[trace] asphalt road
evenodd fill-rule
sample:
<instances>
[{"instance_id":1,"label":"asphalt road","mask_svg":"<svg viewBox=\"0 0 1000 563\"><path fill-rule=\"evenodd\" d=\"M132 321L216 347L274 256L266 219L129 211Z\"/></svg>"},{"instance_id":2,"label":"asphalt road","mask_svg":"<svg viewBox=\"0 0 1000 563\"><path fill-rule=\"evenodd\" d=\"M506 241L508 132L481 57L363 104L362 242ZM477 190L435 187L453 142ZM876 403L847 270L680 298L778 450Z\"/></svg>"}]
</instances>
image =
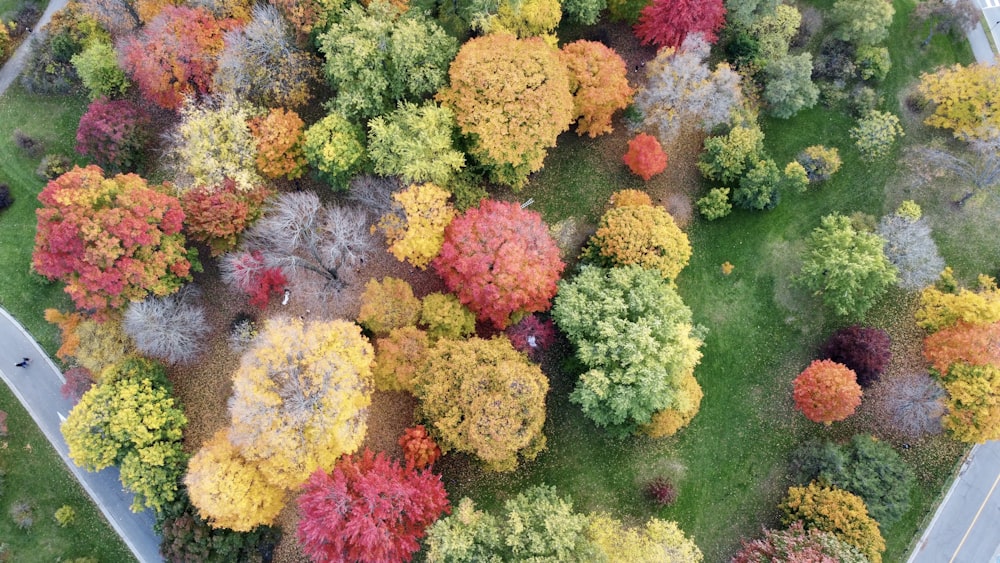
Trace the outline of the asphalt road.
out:
<instances>
[{"instance_id":1,"label":"asphalt road","mask_svg":"<svg viewBox=\"0 0 1000 563\"><path fill-rule=\"evenodd\" d=\"M153 530L154 516L150 510L137 514L130 511L133 495L122 490L117 468L113 467L96 473L91 473L77 467L68 456L68 450L59 429L61 421L73 406L61 396L62 375L39 346L5 310L0 307L0 376L25 407L114 529L122 538L138 560L144 563L163 562L159 549L160 538ZM19 368L14 365L24 357L32 358L27 368Z\"/></svg>"}]
</instances>

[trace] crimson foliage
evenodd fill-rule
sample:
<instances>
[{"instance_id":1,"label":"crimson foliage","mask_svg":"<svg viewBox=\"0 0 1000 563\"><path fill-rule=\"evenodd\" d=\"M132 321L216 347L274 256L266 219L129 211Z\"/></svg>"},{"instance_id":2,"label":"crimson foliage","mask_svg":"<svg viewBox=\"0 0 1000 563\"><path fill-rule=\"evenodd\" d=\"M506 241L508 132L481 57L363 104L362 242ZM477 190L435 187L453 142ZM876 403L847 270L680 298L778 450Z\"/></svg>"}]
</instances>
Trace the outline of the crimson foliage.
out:
<instances>
[{"instance_id":1,"label":"crimson foliage","mask_svg":"<svg viewBox=\"0 0 1000 563\"><path fill-rule=\"evenodd\" d=\"M146 132L149 128L149 116L131 101L101 98L92 102L80 120L76 136L76 152L91 159L108 172L133 172L139 169L148 138Z\"/></svg>"},{"instance_id":2,"label":"crimson foliage","mask_svg":"<svg viewBox=\"0 0 1000 563\"><path fill-rule=\"evenodd\" d=\"M555 337L554 323L551 319L541 320L537 315L528 315L505 331L515 349L525 353L534 360L551 345Z\"/></svg>"},{"instance_id":3,"label":"crimson foliage","mask_svg":"<svg viewBox=\"0 0 1000 563\"><path fill-rule=\"evenodd\" d=\"M653 0L640 14L638 23L634 27L635 36L645 45L654 45L658 47L678 47L690 33L701 33L706 41L711 44L717 40L716 32L722 28L726 11L723 5L723 0Z\"/></svg>"},{"instance_id":4,"label":"crimson foliage","mask_svg":"<svg viewBox=\"0 0 1000 563\"><path fill-rule=\"evenodd\" d=\"M426 470L418 471L389 460L382 452L377 455L366 449L360 460L350 456L342 457L330 475L319 469L307 481L297 501L301 514L297 534L303 550L313 561L334 562L362 562L409 561L420 546L417 540L423 536L425 529L444 513L451 513L447 494L439 476Z\"/></svg>"},{"instance_id":5,"label":"crimson foliage","mask_svg":"<svg viewBox=\"0 0 1000 563\"><path fill-rule=\"evenodd\" d=\"M890 348L891 342L889 335L886 331L879 329L854 325L840 330L833 335L823 348L823 357L845 365L856 373L858 384L863 388L868 388L877 381L888 365L892 355Z\"/></svg>"},{"instance_id":6,"label":"crimson foliage","mask_svg":"<svg viewBox=\"0 0 1000 563\"><path fill-rule=\"evenodd\" d=\"M69 400L75 405L86 392L93 386L94 382L93 375L90 370L84 367L75 367L64 372L64 382L60 389L61 394L63 398Z\"/></svg>"}]
</instances>

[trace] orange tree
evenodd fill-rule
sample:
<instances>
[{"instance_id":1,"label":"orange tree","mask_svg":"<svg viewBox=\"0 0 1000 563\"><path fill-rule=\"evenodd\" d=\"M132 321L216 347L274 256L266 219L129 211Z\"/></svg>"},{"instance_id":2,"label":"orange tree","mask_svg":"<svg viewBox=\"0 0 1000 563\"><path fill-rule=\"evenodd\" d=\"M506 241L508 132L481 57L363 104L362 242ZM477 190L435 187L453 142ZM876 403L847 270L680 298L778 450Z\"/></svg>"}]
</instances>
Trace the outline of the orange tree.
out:
<instances>
[{"instance_id":1,"label":"orange tree","mask_svg":"<svg viewBox=\"0 0 1000 563\"><path fill-rule=\"evenodd\" d=\"M591 137L612 132L611 120L614 112L628 106L634 92L627 80L627 70L624 60L612 49L599 42L580 40L564 46L561 50L561 55L569 71L570 87L573 97L574 114L577 121L577 131L579 135L587 134Z\"/></svg>"},{"instance_id":2,"label":"orange tree","mask_svg":"<svg viewBox=\"0 0 1000 563\"><path fill-rule=\"evenodd\" d=\"M862 391L854 372L842 364L827 360L815 360L793 380L793 396L796 407L810 420L827 424L844 419L853 414L861 401Z\"/></svg>"}]
</instances>

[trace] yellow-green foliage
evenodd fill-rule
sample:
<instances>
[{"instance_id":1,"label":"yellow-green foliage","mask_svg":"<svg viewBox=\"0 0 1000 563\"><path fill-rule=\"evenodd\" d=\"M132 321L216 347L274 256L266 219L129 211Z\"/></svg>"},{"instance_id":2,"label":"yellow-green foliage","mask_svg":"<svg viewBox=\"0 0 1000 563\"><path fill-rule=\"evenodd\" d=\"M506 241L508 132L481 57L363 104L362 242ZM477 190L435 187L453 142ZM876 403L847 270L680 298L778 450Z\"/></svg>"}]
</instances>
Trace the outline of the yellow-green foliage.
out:
<instances>
[{"instance_id":1,"label":"yellow-green foliage","mask_svg":"<svg viewBox=\"0 0 1000 563\"><path fill-rule=\"evenodd\" d=\"M646 269L659 270L665 279L672 281L688 263L692 252L687 236L676 224L671 216L664 208L657 206L630 206L612 208L602 216L598 230L590 240L590 247L587 251L588 255L616 266L638 265Z\"/></svg>"},{"instance_id":2,"label":"yellow-green foliage","mask_svg":"<svg viewBox=\"0 0 1000 563\"><path fill-rule=\"evenodd\" d=\"M54 518L60 527L65 527L75 522L76 513L74 508L69 505L62 505L54 514Z\"/></svg>"},{"instance_id":3,"label":"yellow-green foliage","mask_svg":"<svg viewBox=\"0 0 1000 563\"><path fill-rule=\"evenodd\" d=\"M641 190L629 189L617 191L611 195L610 200L611 205L615 207L648 206L652 206L652 201L649 195Z\"/></svg>"},{"instance_id":4,"label":"yellow-green foliage","mask_svg":"<svg viewBox=\"0 0 1000 563\"><path fill-rule=\"evenodd\" d=\"M86 319L80 322L76 329L76 334L80 342L73 355L77 364L88 369L99 382L101 380L104 369L123 360L127 357L137 353L134 344L129 336L125 333L120 319L113 317L100 322L90 319Z\"/></svg>"},{"instance_id":5,"label":"yellow-green foliage","mask_svg":"<svg viewBox=\"0 0 1000 563\"><path fill-rule=\"evenodd\" d=\"M430 262L440 251L444 241L444 230L456 215L454 207L447 201L451 193L433 184L413 184L405 190L393 194L394 203L394 211L382 216L377 227L385 233L390 252L400 261L408 261L417 268L425 269Z\"/></svg>"},{"instance_id":6,"label":"yellow-green foliage","mask_svg":"<svg viewBox=\"0 0 1000 563\"><path fill-rule=\"evenodd\" d=\"M788 53L789 43L798 31L800 26L802 17L798 9L791 5L779 4L772 13L755 18L749 29L750 34L756 38L758 42L756 61L765 65L770 62L785 57Z\"/></svg>"},{"instance_id":7,"label":"yellow-green foliage","mask_svg":"<svg viewBox=\"0 0 1000 563\"><path fill-rule=\"evenodd\" d=\"M123 96L131 84L117 61L118 55L111 43L95 42L80 53L73 56L71 61L82 83L89 90L91 100L104 96L111 98L115 98Z\"/></svg>"},{"instance_id":8,"label":"yellow-green foliage","mask_svg":"<svg viewBox=\"0 0 1000 563\"><path fill-rule=\"evenodd\" d=\"M562 15L560 0L501 0L496 15L483 17L473 24L486 33L509 33L521 39L534 36L540 36L554 47L558 39L554 35Z\"/></svg>"},{"instance_id":9,"label":"yellow-green foliage","mask_svg":"<svg viewBox=\"0 0 1000 563\"><path fill-rule=\"evenodd\" d=\"M548 381L537 365L530 362L525 355L515 350L506 336L492 339L439 340L429 353L414 382L414 393L420 401L419 417L427 422L442 451L456 450L474 455L480 459L488 470L504 472L516 470L519 456L527 460L533 459L545 446L546 441L542 429L545 419L545 397L549 388Z\"/></svg>"},{"instance_id":10,"label":"yellow-green foliage","mask_svg":"<svg viewBox=\"0 0 1000 563\"><path fill-rule=\"evenodd\" d=\"M804 167L811 182L819 182L827 179L833 174L838 171L842 164L838 149L834 147L829 148L822 145L815 145L805 148L797 157L797 161Z\"/></svg>"},{"instance_id":11,"label":"yellow-green foliage","mask_svg":"<svg viewBox=\"0 0 1000 563\"><path fill-rule=\"evenodd\" d=\"M653 438L658 438L671 436L681 429L688 425L698 412L703 395L703 391L692 373L688 373L680 377L676 395L674 399L675 406L656 413L652 417L650 423L642 426L642 432Z\"/></svg>"},{"instance_id":12,"label":"yellow-green foliage","mask_svg":"<svg viewBox=\"0 0 1000 563\"><path fill-rule=\"evenodd\" d=\"M255 465L272 486L292 490L298 487L318 468L330 471L340 456L355 452L364 438L372 382L371 367L374 350L357 325L343 320L304 323L300 320L278 317L267 320L251 349L245 353L233 378L233 395L229 403L231 422L230 439L246 460Z\"/></svg>"},{"instance_id":13,"label":"yellow-green foliage","mask_svg":"<svg viewBox=\"0 0 1000 563\"><path fill-rule=\"evenodd\" d=\"M864 501L858 496L846 491L812 482L807 487L790 487L787 496L780 506L785 514L783 521L788 524L801 519L807 528L813 528L832 533L839 538L861 550L872 563L881 563L886 546L877 522L869 516Z\"/></svg>"},{"instance_id":14,"label":"yellow-green foliage","mask_svg":"<svg viewBox=\"0 0 1000 563\"><path fill-rule=\"evenodd\" d=\"M372 369L376 389L383 391L412 391L414 378L420 365L424 362L429 345L427 333L415 327L409 326L391 330L389 336L376 341L376 351L375 360Z\"/></svg>"},{"instance_id":15,"label":"yellow-green foliage","mask_svg":"<svg viewBox=\"0 0 1000 563\"><path fill-rule=\"evenodd\" d=\"M184 482L192 502L203 519L215 528L226 528L246 533L261 525L271 525L284 506L285 490L270 484L254 463L248 463L241 454L240 449L231 444L228 428L222 428L190 460Z\"/></svg>"},{"instance_id":16,"label":"yellow-green foliage","mask_svg":"<svg viewBox=\"0 0 1000 563\"><path fill-rule=\"evenodd\" d=\"M378 335L388 334L392 329L416 325L421 311L421 301L414 296L412 289L406 281L391 277L385 277L381 282L374 279L369 280L361 297L361 307L357 320L359 324Z\"/></svg>"},{"instance_id":17,"label":"yellow-green foliage","mask_svg":"<svg viewBox=\"0 0 1000 563\"><path fill-rule=\"evenodd\" d=\"M757 123L754 121L746 125L742 124L734 126L726 135L707 137L704 142L704 151L698 162L699 169L706 178L726 183L735 182L741 178L752 162L758 161L763 153L764 134Z\"/></svg>"},{"instance_id":18,"label":"yellow-green foliage","mask_svg":"<svg viewBox=\"0 0 1000 563\"><path fill-rule=\"evenodd\" d=\"M926 288L921 295L921 306L915 314L917 324L928 331L933 332L949 327L960 321L970 324L986 324L1000 321L1000 293L994 279L987 276L979 276L980 287L978 291L971 291L963 287L954 292L947 292L932 286ZM946 268L942 278L951 278L951 268Z\"/></svg>"},{"instance_id":19,"label":"yellow-green foliage","mask_svg":"<svg viewBox=\"0 0 1000 563\"><path fill-rule=\"evenodd\" d=\"M427 326L427 334L431 339L446 338L457 339L470 335L475 332L475 314L459 301L457 297L452 294L433 293L424 297L422 304L420 319L421 324Z\"/></svg>"},{"instance_id":20,"label":"yellow-green foliage","mask_svg":"<svg viewBox=\"0 0 1000 563\"><path fill-rule=\"evenodd\" d=\"M362 164L364 156L364 137L360 129L352 124L339 113L330 113L321 120L308 128L304 134L303 150L307 160L327 182L337 189L346 189L348 179Z\"/></svg>"},{"instance_id":21,"label":"yellow-green foliage","mask_svg":"<svg viewBox=\"0 0 1000 563\"><path fill-rule=\"evenodd\" d=\"M173 155L176 160L181 183L189 187L219 185L227 178L234 181L239 190L249 190L262 184L264 180L255 172L256 142L247 123L255 115L251 107L233 98L217 100L208 105L185 104L180 111L181 121L174 135Z\"/></svg>"},{"instance_id":22,"label":"yellow-green foliage","mask_svg":"<svg viewBox=\"0 0 1000 563\"><path fill-rule=\"evenodd\" d=\"M969 443L983 443L987 441L1000 439L1000 366L992 365L975 366L963 363L958 363L951 365L943 385L948 394L947 413L943 419L944 426L950 430L956 439Z\"/></svg>"},{"instance_id":23,"label":"yellow-green foliage","mask_svg":"<svg viewBox=\"0 0 1000 563\"><path fill-rule=\"evenodd\" d=\"M7 57L7 52L9 48L10 44L10 39L6 24L0 19L0 61L5 61Z\"/></svg>"},{"instance_id":24,"label":"yellow-green foliage","mask_svg":"<svg viewBox=\"0 0 1000 563\"><path fill-rule=\"evenodd\" d=\"M801 192L805 191L809 183L808 175L804 167L798 161L792 161L787 164L783 173L783 183L785 187L791 191L797 192Z\"/></svg>"},{"instance_id":25,"label":"yellow-green foliage","mask_svg":"<svg viewBox=\"0 0 1000 563\"><path fill-rule=\"evenodd\" d=\"M905 200L900 205L895 212L895 215L908 220L911 222L915 222L921 218L922 214L922 209L917 203L912 200Z\"/></svg>"},{"instance_id":26,"label":"yellow-green foliage","mask_svg":"<svg viewBox=\"0 0 1000 563\"><path fill-rule=\"evenodd\" d=\"M703 555L693 540L686 537L675 522L651 518L642 529L625 528L622 522L602 513L590 514L588 524L585 533L587 538L606 563L700 563L703 559Z\"/></svg>"}]
</instances>

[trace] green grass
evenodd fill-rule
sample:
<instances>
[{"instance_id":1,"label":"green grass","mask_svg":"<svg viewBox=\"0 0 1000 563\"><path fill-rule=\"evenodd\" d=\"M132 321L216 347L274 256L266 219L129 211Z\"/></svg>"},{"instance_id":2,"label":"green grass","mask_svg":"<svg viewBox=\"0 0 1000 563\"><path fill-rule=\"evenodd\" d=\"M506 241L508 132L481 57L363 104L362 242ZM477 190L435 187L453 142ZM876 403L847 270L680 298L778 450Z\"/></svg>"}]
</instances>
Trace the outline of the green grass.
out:
<instances>
[{"instance_id":1,"label":"green grass","mask_svg":"<svg viewBox=\"0 0 1000 563\"><path fill-rule=\"evenodd\" d=\"M511 492L536 483L555 484L562 493L572 495L578 510L605 510L636 524L653 514L678 521L704 552L706 561L725 561L738 547L739 538L758 536L761 524L776 525L779 517L776 507L789 484L785 466L790 452L799 442L814 436L847 439L858 425L834 425L830 430L807 421L792 408L790 382L813 357L819 342L842 323L823 314L820 303L788 281L798 268L796 260L803 239L827 213L862 211L878 217L899 201L892 187L899 172L894 157L874 164L861 161L847 133L855 121L844 110L815 107L789 120L763 119L767 148L781 167L807 145L821 144L838 147L845 164L830 181L801 195L787 194L777 208L769 212L737 212L718 222L695 221L688 230L695 255L677 283L697 322L710 329L696 375L706 394L698 415L678 436L658 442L640 437L616 442L591 424L567 398L573 384L573 366L553 366L548 370L552 383L546 432L550 447L534 462L510 476L484 475L458 461L443 466L452 498L469 495L486 507L494 507ZM593 221L611 192L638 185L637 180L600 164L601 155L592 154L595 142L566 133L546 160L546 166L525 190L550 223L574 215ZM918 49L923 36L909 27L913 3L899 0L889 42L894 65L882 88L886 95L885 109L900 112L898 93L923 72L944 64L972 62L966 42L937 33L927 50ZM903 561L912 538L944 486L962 447L941 437L909 456L924 467L911 510L897 523L884 530L888 546L884 561ZM946 260L960 262L964 271L988 266L995 252L984 252L989 232L956 225L956 236L965 242L962 254L953 244L941 244ZM676 476L680 492L676 504L658 511L640 496L643 480L660 473ZM868 317L870 325L892 327L912 322L894 317L895 292ZM727 260L736 266L733 275L722 277L719 266ZM944 453L941 459L919 460L924 451ZM903 139L906 144L932 133L924 131Z\"/></svg>"},{"instance_id":2,"label":"green grass","mask_svg":"<svg viewBox=\"0 0 1000 563\"><path fill-rule=\"evenodd\" d=\"M125 561L134 560L119 538L111 529L5 384L0 386L0 408L9 412L7 447L0 450L0 466L6 469L4 493L0 500L0 542L7 544L15 561L48 562L67 557L97 556L100 561ZM30 273L30 261L34 238L37 195L45 183L33 173L40 160L25 155L10 139L16 128L45 143L46 151L72 155L76 125L87 101L72 97L34 97L15 86L0 98L0 183L8 184L15 199L14 205L0 214L0 304L11 312L41 343L51 357L58 345L58 330L43 319L42 312L48 306L70 311L72 305L59 284L51 283ZM10 504L26 499L34 506L35 525L28 531L15 529L8 515ZM77 510L76 524L62 529L56 525L52 514L65 503ZM31 452L25 449L25 444L31 444Z\"/></svg>"}]
</instances>

